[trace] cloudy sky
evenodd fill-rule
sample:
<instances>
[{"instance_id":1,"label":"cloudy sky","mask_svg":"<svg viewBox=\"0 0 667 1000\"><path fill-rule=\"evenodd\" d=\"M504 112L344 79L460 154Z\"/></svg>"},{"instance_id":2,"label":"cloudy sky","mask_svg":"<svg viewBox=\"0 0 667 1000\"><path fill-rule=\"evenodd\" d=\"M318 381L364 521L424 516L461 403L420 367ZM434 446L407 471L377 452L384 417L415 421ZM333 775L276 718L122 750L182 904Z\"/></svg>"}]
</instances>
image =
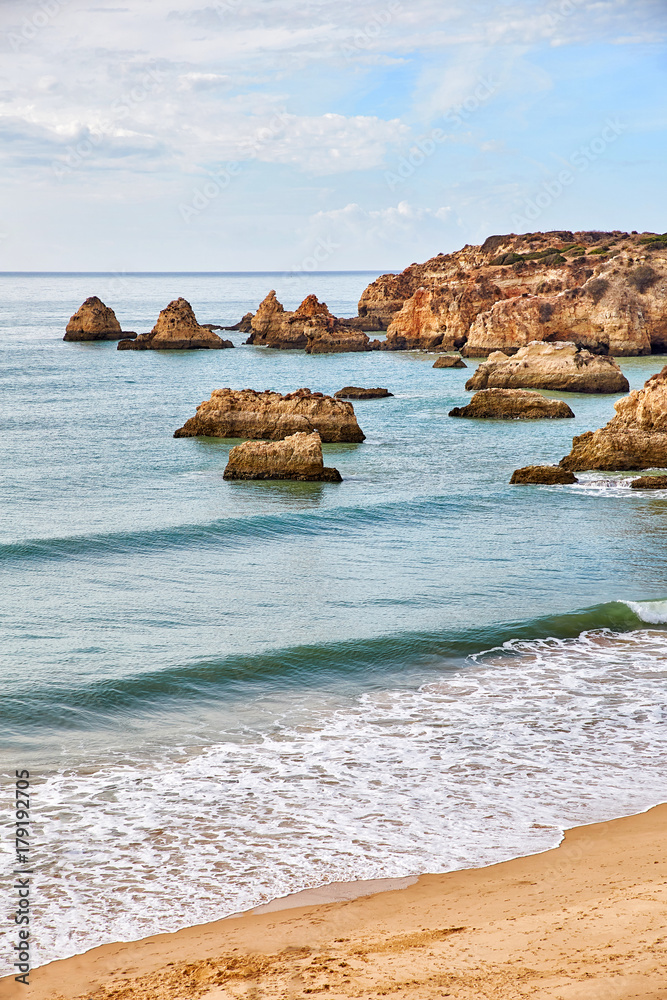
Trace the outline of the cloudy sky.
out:
<instances>
[{"instance_id":1,"label":"cloudy sky","mask_svg":"<svg viewBox=\"0 0 667 1000\"><path fill-rule=\"evenodd\" d=\"M0 270L248 270L392 268L482 240L489 234L556 228L666 230L667 0L307 0L0 0Z\"/></svg>"}]
</instances>

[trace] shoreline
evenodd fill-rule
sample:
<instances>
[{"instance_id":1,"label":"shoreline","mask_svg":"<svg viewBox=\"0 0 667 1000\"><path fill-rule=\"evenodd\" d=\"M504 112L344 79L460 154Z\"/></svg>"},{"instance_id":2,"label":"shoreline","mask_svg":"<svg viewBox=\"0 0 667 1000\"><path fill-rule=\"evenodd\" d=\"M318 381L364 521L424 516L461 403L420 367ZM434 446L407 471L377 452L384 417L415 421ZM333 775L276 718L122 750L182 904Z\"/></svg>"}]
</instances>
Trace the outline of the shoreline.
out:
<instances>
[{"instance_id":1,"label":"shoreline","mask_svg":"<svg viewBox=\"0 0 667 1000\"><path fill-rule=\"evenodd\" d=\"M28 988L8 977L0 980L0 997L36 1000L113 997L117 1000L182 1000L186 997L224 1000L255 995L265 1000L320 992L330 997L375 997L382 994L415 1000L444 996L509 1000L524 996L557 1000L658 1000L667 996L667 945L664 930L667 907L667 861L664 856L663 832L667 827L667 803L635 815L567 830L559 847L485 867L403 878L341 883L301 891L220 920L132 942L100 946L75 957L55 961L32 971Z\"/></svg>"}]
</instances>

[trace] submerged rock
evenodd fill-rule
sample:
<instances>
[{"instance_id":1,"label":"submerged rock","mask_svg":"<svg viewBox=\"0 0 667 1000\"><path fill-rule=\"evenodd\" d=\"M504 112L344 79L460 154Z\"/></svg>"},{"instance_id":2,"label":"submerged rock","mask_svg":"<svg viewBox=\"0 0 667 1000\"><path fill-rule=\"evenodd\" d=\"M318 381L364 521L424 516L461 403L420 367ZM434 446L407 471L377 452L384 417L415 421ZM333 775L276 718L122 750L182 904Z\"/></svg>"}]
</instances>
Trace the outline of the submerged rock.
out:
<instances>
[{"instance_id":1,"label":"submerged rock","mask_svg":"<svg viewBox=\"0 0 667 1000\"><path fill-rule=\"evenodd\" d=\"M352 404L320 393L312 393L307 387L285 395L267 390L261 393L251 389L235 390L226 388L213 391L210 399L197 406L197 413L173 434L176 438L198 436L247 438L279 440L298 432L311 433L317 429L323 442L361 442L366 438L357 422Z\"/></svg>"},{"instance_id":2,"label":"submerged rock","mask_svg":"<svg viewBox=\"0 0 667 1000\"><path fill-rule=\"evenodd\" d=\"M135 333L123 332L113 310L107 306L95 295L86 299L69 321L67 325L64 340L74 342L82 341L117 340L124 338L136 337Z\"/></svg>"},{"instance_id":3,"label":"submerged rock","mask_svg":"<svg viewBox=\"0 0 667 1000\"><path fill-rule=\"evenodd\" d=\"M519 389L493 389L482 390L476 393L467 405L453 408L448 415L454 417L504 419L549 419L572 418L576 415L564 401L548 399L538 393Z\"/></svg>"},{"instance_id":4,"label":"submerged rock","mask_svg":"<svg viewBox=\"0 0 667 1000\"><path fill-rule=\"evenodd\" d=\"M198 323L191 305L183 298L171 301L168 306L160 312L157 322L151 332L138 336L135 341L123 340L118 343L118 350L173 350L234 348L231 341L222 339L209 328Z\"/></svg>"},{"instance_id":5,"label":"submerged rock","mask_svg":"<svg viewBox=\"0 0 667 1000\"><path fill-rule=\"evenodd\" d=\"M560 461L560 467L574 471L588 469L613 470L625 470L655 468L667 468L667 365L661 371L648 379L643 388L632 392L615 403L616 414L603 428L574 437L572 451Z\"/></svg>"},{"instance_id":6,"label":"submerged rock","mask_svg":"<svg viewBox=\"0 0 667 1000\"><path fill-rule=\"evenodd\" d=\"M510 480L510 484L545 484L549 485L560 484L567 485L579 482L572 473L557 466L536 466L534 465L521 468L514 471Z\"/></svg>"},{"instance_id":7,"label":"submerged rock","mask_svg":"<svg viewBox=\"0 0 667 1000\"><path fill-rule=\"evenodd\" d=\"M573 343L547 344L534 341L510 357L501 352L495 352L484 362L480 364L476 371L466 383L466 389L471 390L487 388L532 388L548 390L590 393L611 393L628 391L629 385L627 380L612 357L594 355L586 350L579 350Z\"/></svg>"},{"instance_id":8,"label":"submerged rock","mask_svg":"<svg viewBox=\"0 0 667 1000\"><path fill-rule=\"evenodd\" d=\"M641 489L658 490L667 489L667 475L661 475L659 476L643 476L633 480L630 484L631 489Z\"/></svg>"},{"instance_id":9,"label":"submerged rock","mask_svg":"<svg viewBox=\"0 0 667 1000\"><path fill-rule=\"evenodd\" d=\"M334 398L343 399L347 398L352 399L365 400L369 399L393 397L394 394L389 392L386 388L365 388L353 386L348 386L334 393Z\"/></svg>"},{"instance_id":10,"label":"submerged rock","mask_svg":"<svg viewBox=\"0 0 667 1000\"><path fill-rule=\"evenodd\" d=\"M455 368L459 369L468 367L460 356L448 355L443 355L436 360L432 367L437 369L444 368Z\"/></svg>"},{"instance_id":11,"label":"submerged rock","mask_svg":"<svg viewBox=\"0 0 667 1000\"><path fill-rule=\"evenodd\" d=\"M230 480L287 480L341 482L342 478L336 468L324 468L320 434L316 430L311 433L298 432L281 440L273 442L251 441L233 447L230 452L227 466L224 473L224 478Z\"/></svg>"}]
</instances>

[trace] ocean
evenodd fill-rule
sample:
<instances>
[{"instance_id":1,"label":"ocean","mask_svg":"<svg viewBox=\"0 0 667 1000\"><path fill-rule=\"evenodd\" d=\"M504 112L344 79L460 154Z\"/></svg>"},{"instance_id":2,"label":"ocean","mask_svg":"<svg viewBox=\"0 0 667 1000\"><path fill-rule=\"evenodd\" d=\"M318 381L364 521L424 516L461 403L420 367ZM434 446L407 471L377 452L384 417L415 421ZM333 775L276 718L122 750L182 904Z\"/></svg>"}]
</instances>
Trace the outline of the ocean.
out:
<instances>
[{"instance_id":1,"label":"ocean","mask_svg":"<svg viewBox=\"0 0 667 1000\"><path fill-rule=\"evenodd\" d=\"M338 315L354 315L360 293L377 272L305 274L7 274L0 276L2 471L0 514L2 745L5 803L13 794L14 769L31 770L35 965L102 945L216 919L300 889L333 881L390 877L484 865L556 846L564 828L644 810L665 798L664 688L667 669L667 498L629 490L629 474L582 474L574 487L509 487L511 470L526 464L558 462L574 436L611 418L615 397L562 394L577 414L574 420L510 422L450 420L448 410L465 402L467 370L432 370L434 356L417 352L310 356L242 345L246 335L230 333L236 349L216 352L117 352L115 343L63 343L65 323L86 297L95 293L114 309L124 329L148 331L171 298L189 299L200 322L234 323L273 287L287 308L314 291ZM334 392L347 384L388 387L394 397L354 403L365 442L324 445L325 464L340 469L342 484L223 481L230 439L173 439L173 433L217 387ZM667 357L621 359L632 388L640 387ZM6 835L1 849L12 864L13 844Z\"/></svg>"}]
</instances>

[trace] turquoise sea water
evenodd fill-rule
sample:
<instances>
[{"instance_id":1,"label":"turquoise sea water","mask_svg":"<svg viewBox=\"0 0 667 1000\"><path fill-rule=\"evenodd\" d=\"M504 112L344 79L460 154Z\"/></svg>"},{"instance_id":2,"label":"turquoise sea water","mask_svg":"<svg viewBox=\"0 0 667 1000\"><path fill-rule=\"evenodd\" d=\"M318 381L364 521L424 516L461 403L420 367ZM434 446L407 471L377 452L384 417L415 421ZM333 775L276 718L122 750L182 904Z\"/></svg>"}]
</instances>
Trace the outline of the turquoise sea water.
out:
<instances>
[{"instance_id":1,"label":"turquoise sea water","mask_svg":"<svg viewBox=\"0 0 667 1000\"><path fill-rule=\"evenodd\" d=\"M466 400L467 370L432 370L434 356L415 352L314 356L249 347L233 332L233 352L117 352L115 343L65 344L64 323L88 295L97 294L114 309L124 329L147 331L170 298L186 296L201 322L233 323L273 288L288 308L314 290L338 315L351 315L372 273L307 275L5 275L0 278L1 397L0 610L4 772L29 766L36 782L33 813L39 876L37 947L42 963L111 940L130 939L223 916L293 890L334 880L399 875L488 863L555 845L564 827L644 809L664 797L664 714L667 498L628 490L628 475L587 474L573 487L509 487L510 473L518 465L559 461L575 435L611 418L615 397L564 394L577 419L520 423L453 420L446 413ZM232 440L173 439L173 433L217 387L334 392L346 384L387 386L395 397L354 404L366 441L359 445L324 445L325 462L340 469L343 484L224 482L222 475ZM633 389L667 361L655 356L621 361Z\"/></svg>"}]
</instances>

